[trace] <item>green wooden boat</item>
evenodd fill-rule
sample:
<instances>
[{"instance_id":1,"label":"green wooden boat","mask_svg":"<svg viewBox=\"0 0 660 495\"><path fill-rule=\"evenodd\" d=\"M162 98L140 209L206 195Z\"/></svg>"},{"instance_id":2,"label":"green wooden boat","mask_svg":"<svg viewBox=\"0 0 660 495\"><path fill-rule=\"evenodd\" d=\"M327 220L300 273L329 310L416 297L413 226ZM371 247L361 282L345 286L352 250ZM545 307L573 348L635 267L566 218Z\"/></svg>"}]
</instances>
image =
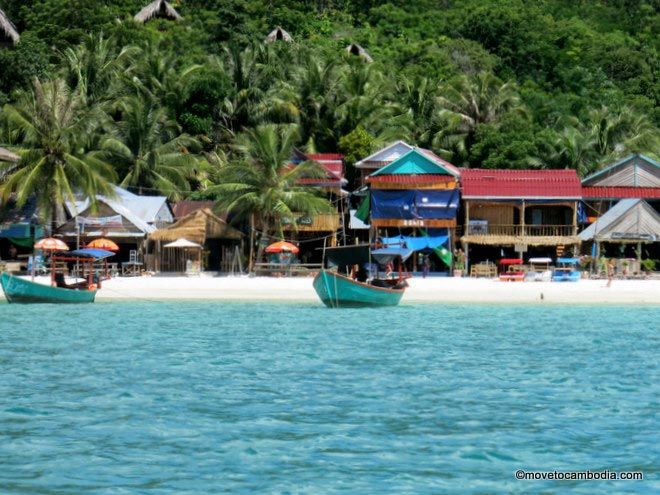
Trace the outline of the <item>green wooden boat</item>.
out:
<instances>
[{"instance_id":1,"label":"green wooden boat","mask_svg":"<svg viewBox=\"0 0 660 495\"><path fill-rule=\"evenodd\" d=\"M17 277L5 272L0 275L0 281L6 297L9 303L93 303L97 290L76 289L55 287L38 283L22 278Z\"/></svg>"},{"instance_id":2,"label":"green wooden boat","mask_svg":"<svg viewBox=\"0 0 660 495\"><path fill-rule=\"evenodd\" d=\"M390 280L375 280L370 283L359 282L333 271L321 270L314 279L313 286L321 300L329 308L394 306L398 305L405 291L406 281Z\"/></svg>"}]
</instances>

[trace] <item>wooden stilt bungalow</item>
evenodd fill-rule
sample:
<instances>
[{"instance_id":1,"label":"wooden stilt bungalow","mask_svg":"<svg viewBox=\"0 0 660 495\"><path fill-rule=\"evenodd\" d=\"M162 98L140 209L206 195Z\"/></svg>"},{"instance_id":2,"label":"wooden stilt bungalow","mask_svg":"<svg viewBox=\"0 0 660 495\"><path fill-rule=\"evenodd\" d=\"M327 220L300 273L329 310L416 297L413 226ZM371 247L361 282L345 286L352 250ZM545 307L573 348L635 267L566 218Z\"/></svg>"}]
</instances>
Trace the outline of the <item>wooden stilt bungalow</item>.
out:
<instances>
[{"instance_id":1,"label":"wooden stilt bungalow","mask_svg":"<svg viewBox=\"0 0 660 495\"><path fill-rule=\"evenodd\" d=\"M181 16L167 0L154 0L138 12L134 17L135 22L144 23L155 18L160 18L178 21L182 20Z\"/></svg>"},{"instance_id":2,"label":"wooden stilt bungalow","mask_svg":"<svg viewBox=\"0 0 660 495\"><path fill-rule=\"evenodd\" d=\"M580 180L574 170L509 170L461 169L461 190L464 203L464 224L461 242L469 262L496 261L502 258L521 258L531 256L562 256L566 250L579 244L578 229L578 217L581 194Z\"/></svg>"},{"instance_id":3,"label":"wooden stilt bungalow","mask_svg":"<svg viewBox=\"0 0 660 495\"><path fill-rule=\"evenodd\" d=\"M20 36L14 25L4 12L0 8L0 48L10 46L17 44L20 40Z\"/></svg>"},{"instance_id":4,"label":"wooden stilt bungalow","mask_svg":"<svg viewBox=\"0 0 660 495\"><path fill-rule=\"evenodd\" d=\"M452 271L452 255L459 199L458 183L460 176L460 170L427 150L414 148L366 178L369 189L371 242L404 246L417 252L409 262L409 269L414 271L420 269L419 254L424 253L432 258L437 271Z\"/></svg>"},{"instance_id":5,"label":"wooden stilt bungalow","mask_svg":"<svg viewBox=\"0 0 660 495\"><path fill-rule=\"evenodd\" d=\"M272 43L278 41L282 41L291 43L293 40L292 36L285 30L278 26L277 28L276 28L268 34L265 40L265 43Z\"/></svg>"}]
</instances>

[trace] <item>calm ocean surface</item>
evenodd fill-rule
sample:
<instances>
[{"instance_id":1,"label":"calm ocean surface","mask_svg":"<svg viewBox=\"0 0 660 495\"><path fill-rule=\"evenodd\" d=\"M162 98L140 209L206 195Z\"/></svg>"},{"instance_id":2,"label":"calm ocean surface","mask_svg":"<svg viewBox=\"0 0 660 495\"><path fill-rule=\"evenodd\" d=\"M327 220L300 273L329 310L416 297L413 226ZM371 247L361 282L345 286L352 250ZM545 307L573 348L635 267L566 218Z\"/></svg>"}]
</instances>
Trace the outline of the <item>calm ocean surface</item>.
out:
<instances>
[{"instance_id":1,"label":"calm ocean surface","mask_svg":"<svg viewBox=\"0 0 660 495\"><path fill-rule=\"evenodd\" d=\"M87 306L27 306L0 304L0 494L32 494L375 493L658 493L660 489L660 307L584 306L405 305L387 310L329 310L314 304L217 303L213 302L139 303L105 302ZM515 470L644 471L645 481L516 481Z\"/></svg>"}]
</instances>

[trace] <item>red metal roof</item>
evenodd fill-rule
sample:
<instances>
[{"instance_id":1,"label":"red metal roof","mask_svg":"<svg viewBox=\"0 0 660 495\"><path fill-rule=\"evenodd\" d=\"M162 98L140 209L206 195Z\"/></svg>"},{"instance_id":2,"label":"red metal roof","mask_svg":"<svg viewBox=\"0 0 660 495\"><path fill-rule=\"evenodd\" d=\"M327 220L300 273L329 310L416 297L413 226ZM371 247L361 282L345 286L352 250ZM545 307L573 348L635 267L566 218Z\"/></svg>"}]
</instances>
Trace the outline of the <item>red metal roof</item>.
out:
<instances>
[{"instance_id":1,"label":"red metal roof","mask_svg":"<svg viewBox=\"0 0 660 495\"><path fill-rule=\"evenodd\" d=\"M336 160L343 161L343 155L334 153L312 153L307 155L308 159L317 161L332 160Z\"/></svg>"},{"instance_id":2,"label":"red metal roof","mask_svg":"<svg viewBox=\"0 0 660 495\"><path fill-rule=\"evenodd\" d=\"M411 185L420 184L425 184L451 181L456 180L452 175L429 174L415 174L411 175L393 174L391 175L384 175L369 177L366 178L367 182L375 184L384 183L411 184Z\"/></svg>"},{"instance_id":3,"label":"red metal roof","mask_svg":"<svg viewBox=\"0 0 660 495\"><path fill-rule=\"evenodd\" d=\"M460 176L461 170L457 167L449 162L443 159L430 150L422 148L418 149L430 158L443 166L447 169L454 173L458 176Z\"/></svg>"},{"instance_id":4,"label":"red metal roof","mask_svg":"<svg viewBox=\"0 0 660 495\"><path fill-rule=\"evenodd\" d=\"M467 198L518 198L522 199L545 198L565 198L576 199L582 197L582 190L580 181L575 170L503 170L481 169L461 169L461 183L462 195Z\"/></svg>"},{"instance_id":5,"label":"red metal roof","mask_svg":"<svg viewBox=\"0 0 660 495\"><path fill-rule=\"evenodd\" d=\"M582 186L582 194L583 198L596 199L604 199L617 198L626 199L630 198L655 199L660 199L660 188L652 187L616 187L594 186Z\"/></svg>"}]
</instances>

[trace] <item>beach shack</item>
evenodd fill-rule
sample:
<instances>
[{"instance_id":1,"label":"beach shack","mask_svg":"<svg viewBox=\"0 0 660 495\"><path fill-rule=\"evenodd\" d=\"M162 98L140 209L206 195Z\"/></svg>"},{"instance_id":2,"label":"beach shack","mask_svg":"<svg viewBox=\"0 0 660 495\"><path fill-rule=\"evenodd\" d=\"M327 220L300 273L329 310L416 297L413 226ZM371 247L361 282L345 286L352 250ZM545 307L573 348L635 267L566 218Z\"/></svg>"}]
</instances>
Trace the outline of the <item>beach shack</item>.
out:
<instances>
[{"instance_id":1,"label":"beach shack","mask_svg":"<svg viewBox=\"0 0 660 495\"><path fill-rule=\"evenodd\" d=\"M596 258L607 257L617 257L620 261L616 263L637 265L642 258L655 259L659 257L653 237L660 237L660 231L653 230L652 210L657 214L660 210L660 163L650 157L637 153L622 159L583 179L582 184L582 192L586 215L581 236L583 243L583 253ZM614 222L619 227L609 235L609 227ZM621 227L626 224L626 228Z\"/></svg>"},{"instance_id":2,"label":"beach shack","mask_svg":"<svg viewBox=\"0 0 660 495\"><path fill-rule=\"evenodd\" d=\"M605 255L618 258L617 267L620 273L631 274L639 273L642 258L649 259L660 259L660 215L657 210L646 201L638 198L630 198L621 200L579 234L581 241L592 246L593 256L597 259Z\"/></svg>"},{"instance_id":3,"label":"beach shack","mask_svg":"<svg viewBox=\"0 0 660 495\"><path fill-rule=\"evenodd\" d=\"M388 246L396 246L414 250L416 254L409 259L407 269L414 271L420 269L420 260L427 262L424 256L428 257L433 271L451 271L452 248L455 237L456 220L459 202L458 182L460 177L459 169L426 150L414 148L371 174L366 179L369 189L369 195L363 200L369 204L371 242Z\"/></svg>"},{"instance_id":4,"label":"beach shack","mask_svg":"<svg viewBox=\"0 0 660 495\"><path fill-rule=\"evenodd\" d=\"M464 204L464 221L461 241L468 263L494 262L502 258L521 258L545 256L554 257L563 255L565 251L579 244L578 229L579 204L581 197L581 184L575 170L521 170L461 169L461 191Z\"/></svg>"},{"instance_id":5,"label":"beach shack","mask_svg":"<svg viewBox=\"0 0 660 495\"><path fill-rule=\"evenodd\" d=\"M305 153L295 148L288 167L294 167L304 162L311 161L315 162L323 169L322 177L303 177L299 179L299 185L321 190L336 207L336 211L311 215L299 213L294 214L293 218L285 219L283 229L286 238L296 241L300 248L298 258L305 263L317 263L321 261L321 249L325 246L335 246L338 241L338 236L344 232L344 198L349 194L343 189L347 182L344 175L344 168L343 155L335 153Z\"/></svg>"},{"instance_id":6,"label":"beach shack","mask_svg":"<svg viewBox=\"0 0 660 495\"><path fill-rule=\"evenodd\" d=\"M134 16L134 20L139 23L145 23L151 19L158 18L177 21L181 21L182 17L170 3L165 0L155 0L144 7Z\"/></svg>"},{"instance_id":7,"label":"beach shack","mask_svg":"<svg viewBox=\"0 0 660 495\"><path fill-rule=\"evenodd\" d=\"M159 272L182 272L182 267L187 268L178 252L173 250L176 246L165 247L169 244L185 239L187 242L197 244L201 249L192 248L191 254L184 251L183 255L191 255L184 262L190 261L199 264L195 267L197 272L206 270L224 272L238 271L241 260L243 233L227 224L225 220L214 214L210 208L203 208L194 210L167 227L157 230L149 235L148 244L146 251L151 254L147 259L147 267L150 271ZM193 245L181 245L184 249ZM232 270L233 265L236 269Z\"/></svg>"},{"instance_id":8,"label":"beach shack","mask_svg":"<svg viewBox=\"0 0 660 495\"><path fill-rule=\"evenodd\" d=\"M102 195L96 196L96 205L92 205L89 199L79 194L75 201L64 203L69 217L64 224L55 229L55 233L62 237L64 241L74 246L84 247L95 238L102 237L110 239L120 247L115 259L128 269L133 263L132 274L145 269L145 242L151 233L173 222L173 217L165 196L140 196L117 186L113 186L114 194L111 198Z\"/></svg>"},{"instance_id":9,"label":"beach shack","mask_svg":"<svg viewBox=\"0 0 660 495\"><path fill-rule=\"evenodd\" d=\"M289 42L289 43L293 42L293 38L287 31L282 28L278 26L272 31L268 34L264 42L267 44L276 42L277 41Z\"/></svg>"}]
</instances>

